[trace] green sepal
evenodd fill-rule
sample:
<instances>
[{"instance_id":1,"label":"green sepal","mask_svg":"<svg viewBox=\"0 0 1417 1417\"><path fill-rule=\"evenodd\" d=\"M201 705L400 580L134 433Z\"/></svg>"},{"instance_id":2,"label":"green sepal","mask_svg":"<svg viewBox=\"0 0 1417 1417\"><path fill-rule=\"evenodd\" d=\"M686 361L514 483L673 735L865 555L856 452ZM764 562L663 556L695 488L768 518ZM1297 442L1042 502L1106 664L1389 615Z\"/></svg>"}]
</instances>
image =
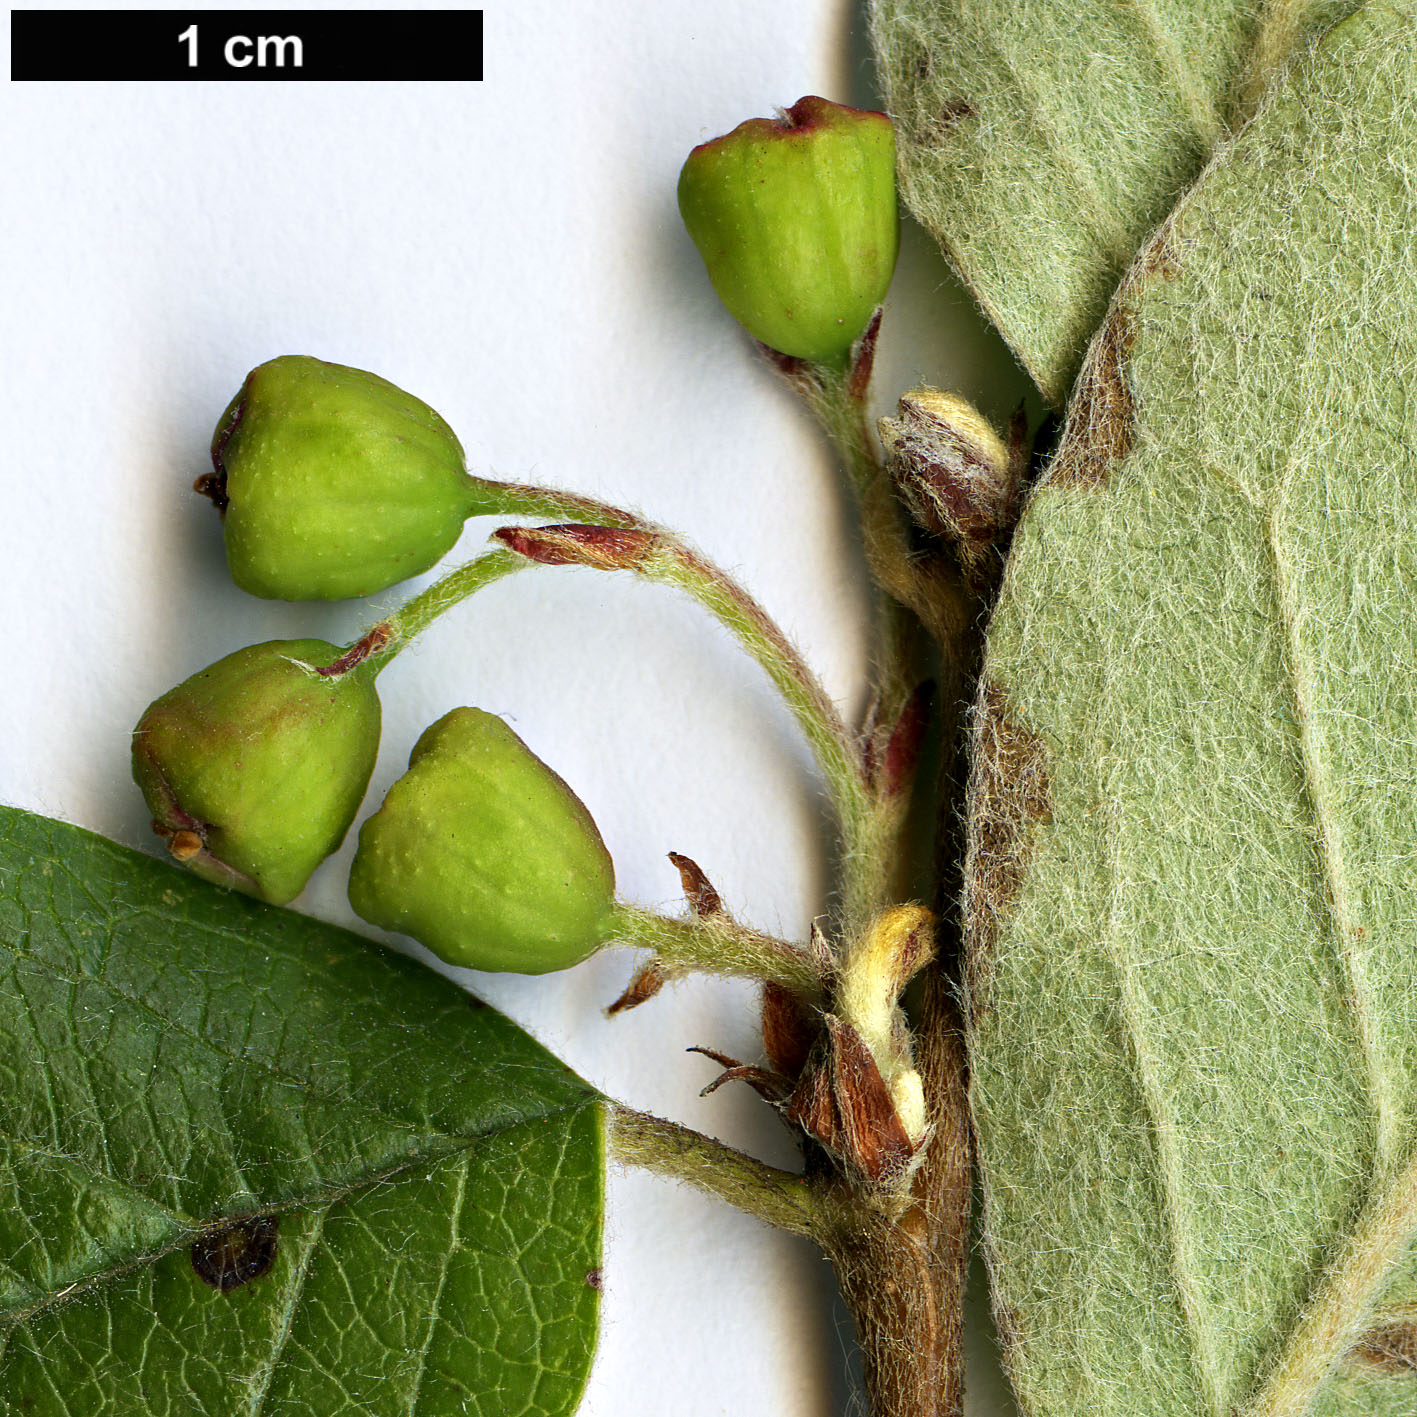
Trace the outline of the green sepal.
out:
<instances>
[{"instance_id":1,"label":"green sepal","mask_svg":"<svg viewBox=\"0 0 1417 1417\"><path fill-rule=\"evenodd\" d=\"M899 240L893 127L885 114L852 109L809 95L775 119L752 119L724 136L694 148L682 170L677 191L682 217L724 305L755 338L781 353L819 363L840 365L884 298L894 270Z\"/></svg>"},{"instance_id":2,"label":"green sepal","mask_svg":"<svg viewBox=\"0 0 1417 1417\"><path fill-rule=\"evenodd\" d=\"M319 638L259 643L221 659L156 700L144 713L132 735L133 774L154 816L154 824L179 859L198 875L280 905L300 893L315 868L340 845L364 796L378 752L381 712L372 670L365 665L335 676L317 672L338 660L341 649Z\"/></svg>"},{"instance_id":3,"label":"green sepal","mask_svg":"<svg viewBox=\"0 0 1417 1417\"><path fill-rule=\"evenodd\" d=\"M223 510L228 565L237 586L261 597L286 600L339 599L372 594L430 568L456 544L466 518L479 508L476 482L465 471L463 449L450 427L434 409L375 374L303 356L280 356L252 370L218 424L211 444L215 476L200 483Z\"/></svg>"},{"instance_id":4,"label":"green sepal","mask_svg":"<svg viewBox=\"0 0 1417 1417\"><path fill-rule=\"evenodd\" d=\"M411 935L448 963L482 970L536 974L568 968L593 954L606 940L614 904L614 866L589 812L561 778L539 760L501 719L477 709L459 707L426 730L411 753L409 771L391 788L382 807L362 825L348 893L355 912L372 924Z\"/></svg>"}]
</instances>

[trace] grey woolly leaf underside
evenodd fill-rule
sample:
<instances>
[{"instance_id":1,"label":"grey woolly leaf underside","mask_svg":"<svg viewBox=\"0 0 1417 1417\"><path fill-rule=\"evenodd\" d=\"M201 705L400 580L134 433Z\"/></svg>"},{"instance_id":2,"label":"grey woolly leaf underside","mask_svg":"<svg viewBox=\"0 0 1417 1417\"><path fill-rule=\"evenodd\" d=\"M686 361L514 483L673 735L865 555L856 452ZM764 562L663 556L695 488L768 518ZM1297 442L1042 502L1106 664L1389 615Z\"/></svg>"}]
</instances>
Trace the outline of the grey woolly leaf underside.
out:
<instances>
[{"instance_id":1,"label":"grey woolly leaf underside","mask_svg":"<svg viewBox=\"0 0 1417 1417\"><path fill-rule=\"evenodd\" d=\"M1412 1417L1417 1405L1417 805L1417 28L1410 5L1377 2L1335 28L1205 173L1128 275L1088 357L1058 457L1025 512L990 632L971 805L968 913L972 1088L996 1306L1011 1376L1029 1417L1222 1417L1247 1412Z\"/></svg>"},{"instance_id":2,"label":"grey woolly leaf underside","mask_svg":"<svg viewBox=\"0 0 1417 1417\"><path fill-rule=\"evenodd\" d=\"M60 822L0 807L0 1413L34 1417L301 1414L523 1414L546 1417L575 1411L594 1351L603 1181L602 1119L596 1094L513 1025L433 973L350 933L219 890L171 867Z\"/></svg>"},{"instance_id":3,"label":"grey woolly leaf underside","mask_svg":"<svg viewBox=\"0 0 1417 1417\"><path fill-rule=\"evenodd\" d=\"M897 127L902 193L911 212L930 232L1045 394L1057 403L1065 397L1117 283L1141 245L1294 47L1355 8L1355 0L1201 0L1180 4L1133 0L1019 4L1016 0L872 0L872 35L887 103Z\"/></svg>"}]
</instances>

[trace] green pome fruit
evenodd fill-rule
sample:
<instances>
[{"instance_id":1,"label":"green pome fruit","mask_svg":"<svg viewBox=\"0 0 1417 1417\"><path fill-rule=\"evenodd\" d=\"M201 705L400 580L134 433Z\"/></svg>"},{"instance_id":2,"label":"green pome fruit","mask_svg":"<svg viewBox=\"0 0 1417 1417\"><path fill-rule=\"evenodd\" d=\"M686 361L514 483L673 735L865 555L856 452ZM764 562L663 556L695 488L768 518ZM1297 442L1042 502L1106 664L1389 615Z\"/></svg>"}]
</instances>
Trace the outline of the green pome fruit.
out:
<instances>
[{"instance_id":1,"label":"green pome fruit","mask_svg":"<svg viewBox=\"0 0 1417 1417\"><path fill-rule=\"evenodd\" d=\"M568 968L593 954L606 940L614 904L614 867L589 812L566 784L536 757L501 719L477 709L459 707L425 730L412 752L408 771L390 790L382 807L362 825L348 893L354 911L372 924L413 936L447 963L484 970L537 974Z\"/></svg>"},{"instance_id":2,"label":"green pome fruit","mask_svg":"<svg viewBox=\"0 0 1417 1417\"><path fill-rule=\"evenodd\" d=\"M463 451L451 428L434 409L375 374L302 356L280 356L252 370L219 422L212 441L213 472L197 483L222 511L228 563L235 583L252 594L277 600L337 599L371 594L428 569L453 547L468 516L480 509L479 484L465 472Z\"/></svg>"},{"instance_id":3,"label":"green pome fruit","mask_svg":"<svg viewBox=\"0 0 1417 1417\"><path fill-rule=\"evenodd\" d=\"M728 309L758 340L782 353L818 363L840 365L884 298L897 260L899 229L895 182L895 141L891 122L883 113L862 111L808 95L775 119L751 119L724 136L694 148L682 170L677 193L683 220L705 262L714 287Z\"/></svg>"},{"instance_id":4,"label":"green pome fruit","mask_svg":"<svg viewBox=\"0 0 1417 1417\"><path fill-rule=\"evenodd\" d=\"M338 661L342 650L322 639L259 643L217 661L149 705L132 735L133 774L173 855L200 876L280 905L300 892L317 866L340 845L364 796L377 755L381 713L372 670L368 665L335 675L318 672Z\"/></svg>"}]
</instances>

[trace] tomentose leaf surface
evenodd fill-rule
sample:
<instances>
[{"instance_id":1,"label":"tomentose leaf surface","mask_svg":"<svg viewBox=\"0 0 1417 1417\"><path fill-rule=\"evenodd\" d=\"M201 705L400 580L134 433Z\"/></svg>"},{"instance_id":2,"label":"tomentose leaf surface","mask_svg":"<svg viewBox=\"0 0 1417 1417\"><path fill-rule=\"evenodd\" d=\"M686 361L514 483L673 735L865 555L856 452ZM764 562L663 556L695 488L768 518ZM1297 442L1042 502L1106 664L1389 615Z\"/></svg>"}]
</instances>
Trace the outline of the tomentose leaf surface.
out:
<instances>
[{"instance_id":1,"label":"tomentose leaf surface","mask_svg":"<svg viewBox=\"0 0 1417 1417\"><path fill-rule=\"evenodd\" d=\"M1410 6L1382 3L1337 26L1207 173L1133 268L1091 350L1059 455L1025 515L991 633L973 797L969 893L973 1088L996 1297L1013 1379L1031 1417L1417 1413L1417 1323L1417 738L1417 27Z\"/></svg>"}]
</instances>

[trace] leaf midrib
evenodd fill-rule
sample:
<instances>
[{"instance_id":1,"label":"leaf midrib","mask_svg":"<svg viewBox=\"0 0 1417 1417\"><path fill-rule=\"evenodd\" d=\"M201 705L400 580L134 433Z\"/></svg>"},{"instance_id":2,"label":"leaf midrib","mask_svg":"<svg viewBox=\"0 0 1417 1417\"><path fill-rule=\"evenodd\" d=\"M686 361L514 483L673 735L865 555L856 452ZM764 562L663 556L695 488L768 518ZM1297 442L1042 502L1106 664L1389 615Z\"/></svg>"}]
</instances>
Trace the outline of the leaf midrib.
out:
<instances>
[{"instance_id":1,"label":"leaf midrib","mask_svg":"<svg viewBox=\"0 0 1417 1417\"><path fill-rule=\"evenodd\" d=\"M1201 1300L1194 1265L1187 1246L1180 1204L1180 1157L1174 1141L1174 1124L1167 1114L1143 1021L1144 1008L1134 985L1135 971L1122 956L1118 915L1121 878L1119 863L1122 834L1119 818L1120 803L1114 789L1107 801L1108 869L1107 950L1131 1054L1134 1083L1147 1116L1150 1136L1156 1153L1158 1186L1172 1273L1192 1355L1193 1368L1214 1417L1224 1412L1217 1362L1201 1312Z\"/></svg>"},{"instance_id":2,"label":"leaf midrib","mask_svg":"<svg viewBox=\"0 0 1417 1417\"><path fill-rule=\"evenodd\" d=\"M441 1149L410 1153L397 1164L381 1170L368 1172L349 1182L322 1187L269 1204L232 1212L201 1225L187 1224L164 1245L92 1273L65 1286L58 1294L49 1294L27 1306L0 1311L0 1337L6 1344L10 1333L29 1320L99 1286L149 1266L195 1242L202 1235L223 1229L234 1222L255 1216L284 1215L317 1208L326 1210L430 1163L441 1163L470 1151L488 1137L529 1124L564 1116L599 1105L598 1099L588 1095L533 1116L444 1139L455 1144ZM153 1207L175 1218L177 1213L165 1207ZM0 1342L0 1356L5 1348Z\"/></svg>"}]
</instances>

